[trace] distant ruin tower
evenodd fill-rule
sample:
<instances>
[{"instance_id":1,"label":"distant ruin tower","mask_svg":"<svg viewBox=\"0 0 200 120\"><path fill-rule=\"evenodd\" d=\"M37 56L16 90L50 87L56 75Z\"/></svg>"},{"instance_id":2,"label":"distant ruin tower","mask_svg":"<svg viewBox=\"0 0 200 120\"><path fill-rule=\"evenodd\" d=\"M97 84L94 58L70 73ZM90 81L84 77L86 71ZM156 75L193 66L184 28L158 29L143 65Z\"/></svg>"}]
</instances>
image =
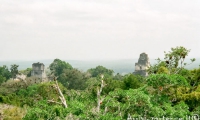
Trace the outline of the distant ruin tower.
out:
<instances>
[{"instance_id":1,"label":"distant ruin tower","mask_svg":"<svg viewBox=\"0 0 200 120\"><path fill-rule=\"evenodd\" d=\"M46 78L45 69L45 65L42 63L38 63L40 62L36 63L33 63L32 66L31 76L33 76L43 80L43 82Z\"/></svg>"},{"instance_id":2,"label":"distant ruin tower","mask_svg":"<svg viewBox=\"0 0 200 120\"><path fill-rule=\"evenodd\" d=\"M147 70L150 65L148 54L144 53L141 53L139 58L138 63L135 63L135 72L133 72L133 74L137 74L143 76L148 76Z\"/></svg>"}]
</instances>

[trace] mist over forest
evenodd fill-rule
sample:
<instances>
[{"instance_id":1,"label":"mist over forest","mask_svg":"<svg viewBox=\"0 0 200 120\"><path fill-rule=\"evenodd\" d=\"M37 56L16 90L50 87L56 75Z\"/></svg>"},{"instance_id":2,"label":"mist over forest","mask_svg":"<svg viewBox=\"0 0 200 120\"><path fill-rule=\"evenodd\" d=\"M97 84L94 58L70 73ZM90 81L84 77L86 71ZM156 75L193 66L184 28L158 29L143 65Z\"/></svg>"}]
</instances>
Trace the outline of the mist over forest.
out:
<instances>
[{"instance_id":1,"label":"mist over forest","mask_svg":"<svg viewBox=\"0 0 200 120\"><path fill-rule=\"evenodd\" d=\"M83 71L87 71L88 69L93 68L99 65L105 66L107 68L114 70L115 75L116 74L118 73L122 74L126 74L134 72L135 68L135 63L139 62L138 61L138 59L124 59L120 60L63 60L65 61L72 65L73 67ZM51 60L43 60L25 61L21 60L15 61L10 61L12 60L6 61L0 61L0 66L5 65L9 67L11 66L9 65L15 64L19 65L19 70L23 70L27 68L31 68L33 63L40 62L44 64L46 69L48 69L49 65L52 63L53 59ZM200 58L196 58L196 61L193 61L195 62L189 65L185 67L188 69L191 69L198 68L198 67L200 64ZM154 59L149 59L151 65L152 65L156 63L156 60ZM186 63L190 63L190 59L188 58L186 58L185 61Z\"/></svg>"}]
</instances>

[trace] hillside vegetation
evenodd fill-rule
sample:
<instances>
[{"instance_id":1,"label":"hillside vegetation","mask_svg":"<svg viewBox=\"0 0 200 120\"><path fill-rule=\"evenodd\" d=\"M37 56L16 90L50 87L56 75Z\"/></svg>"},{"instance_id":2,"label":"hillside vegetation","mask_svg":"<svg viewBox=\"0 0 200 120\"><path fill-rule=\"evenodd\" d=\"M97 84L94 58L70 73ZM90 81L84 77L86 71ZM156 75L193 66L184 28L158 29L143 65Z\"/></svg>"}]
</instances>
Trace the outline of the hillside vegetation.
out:
<instances>
[{"instance_id":1,"label":"hillside vegetation","mask_svg":"<svg viewBox=\"0 0 200 120\"><path fill-rule=\"evenodd\" d=\"M40 82L35 80L35 78L31 77L26 78L26 81L20 80L12 80L21 72L22 72L28 75L31 69L27 69L23 71L19 71L17 65L12 65L12 69L9 70L7 66L0 66L0 119L2 118L6 120L55 120L124 120L132 120L137 118L144 119L171 118L175 119L180 118L185 119L198 117L200 114L200 68L198 65L195 70L186 69L187 65L191 64L196 60L191 58L191 62L186 63L185 60L190 51L183 47L171 48L171 51L164 53L165 58L161 59L158 58L156 63L150 66L148 69L149 76L145 77L138 75L134 75L131 73L123 75L119 74L114 74L113 70L100 65L93 68L91 68L84 72L75 68L70 64L57 58L49 65L50 71L48 75L52 79L47 82Z\"/></svg>"}]
</instances>

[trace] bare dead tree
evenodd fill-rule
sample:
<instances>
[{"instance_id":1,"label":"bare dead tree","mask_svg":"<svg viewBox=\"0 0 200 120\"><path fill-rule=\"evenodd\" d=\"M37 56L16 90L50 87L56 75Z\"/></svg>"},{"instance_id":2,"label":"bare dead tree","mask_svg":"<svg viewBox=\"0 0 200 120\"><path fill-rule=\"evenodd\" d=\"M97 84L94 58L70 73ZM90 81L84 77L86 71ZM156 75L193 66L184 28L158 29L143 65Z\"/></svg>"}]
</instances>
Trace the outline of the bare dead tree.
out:
<instances>
[{"instance_id":1,"label":"bare dead tree","mask_svg":"<svg viewBox=\"0 0 200 120\"><path fill-rule=\"evenodd\" d=\"M59 95L59 99L61 100L61 103L57 102L52 99L53 100L48 100L48 102L59 104L62 104L66 109L68 107L66 101L66 100L62 92L59 87L57 80L56 81L57 78L56 77L54 78L55 84L53 87L57 90Z\"/></svg>"},{"instance_id":2,"label":"bare dead tree","mask_svg":"<svg viewBox=\"0 0 200 120\"><path fill-rule=\"evenodd\" d=\"M103 88L106 84L105 85L103 79L104 75L101 75L101 85L99 89L97 86L97 111L99 114L100 108L100 106L104 99L105 98L101 98L101 93Z\"/></svg>"}]
</instances>

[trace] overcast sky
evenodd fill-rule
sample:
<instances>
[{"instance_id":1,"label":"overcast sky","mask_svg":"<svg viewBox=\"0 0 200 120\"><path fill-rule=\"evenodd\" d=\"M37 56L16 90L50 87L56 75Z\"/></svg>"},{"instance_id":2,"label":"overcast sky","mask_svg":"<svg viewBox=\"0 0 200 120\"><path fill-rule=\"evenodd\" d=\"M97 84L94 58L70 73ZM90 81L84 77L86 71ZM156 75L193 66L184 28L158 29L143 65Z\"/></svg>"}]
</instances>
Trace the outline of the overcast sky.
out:
<instances>
[{"instance_id":1,"label":"overcast sky","mask_svg":"<svg viewBox=\"0 0 200 120\"><path fill-rule=\"evenodd\" d=\"M120 0L0 0L0 60L27 60L50 59L57 58L67 60L94 60L129 59L138 58L140 53L145 52L149 55L150 58L162 58L165 51L169 51L171 47L183 46L191 50L189 57L200 58L200 0Z\"/></svg>"}]
</instances>

